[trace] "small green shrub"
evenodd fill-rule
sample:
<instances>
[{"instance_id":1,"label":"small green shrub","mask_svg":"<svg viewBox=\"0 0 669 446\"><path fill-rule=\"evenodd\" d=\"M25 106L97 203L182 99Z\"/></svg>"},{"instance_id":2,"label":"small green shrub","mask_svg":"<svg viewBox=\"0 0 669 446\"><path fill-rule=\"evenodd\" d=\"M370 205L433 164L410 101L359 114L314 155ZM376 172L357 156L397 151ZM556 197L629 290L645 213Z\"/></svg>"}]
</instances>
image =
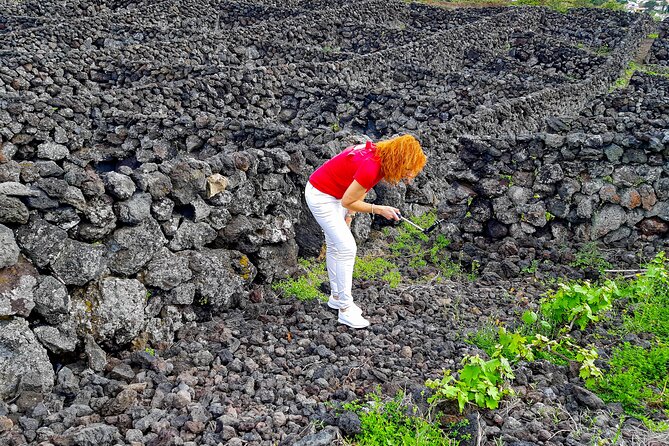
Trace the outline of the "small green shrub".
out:
<instances>
[{"instance_id":1,"label":"small green shrub","mask_svg":"<svg viewBox=\"0 0 669 446\"><path fill-rule=\"evenodd\" d=\"M327 278L325 262L311 262L302 258L298 263L305 269L306 273L300 277L294 278L289 278L275 283L271 286L275 291L279 291L284 296L297 298L299 300L327 299L327 297L320 290L320 286Z\"/></svg>"},{"instance_id":2,"label":"small green shrub","mask_svg":"<svg viewBox=\"0 0 669 446\"><path fill-rule=\"evenodd\" d=\"M521 273L528 274L535 274L538 269L539 264L539 260L535 259L536 260L532 260L531 264L521 269Z\"/></svg>"},{"instance_id":3,"label":"small green shrub","mask_svg":"<svg viewBox=\"0 0 669 446\"><path fill-rule=\"evenodd\" d=\"M384 402L378 392L370 394L371 401L365 404L358 401L344 404L342 408L356 413L360 419L362 432L354 437L354 444L360 446L457 446L460 442L442 430L438 424L414 414L407 414L407 408L404 402L404 394L400 391L392 400Z\"/></svg>"},{"instance_id":4,"label":"small green shrub","mask_svg":"<svg viewBox=\"0 0 669 446\"><path fill-rule=\"evenodd\" d=\"M354 267L353 276L354 279L360 279L371 280L380 279L389 283L390 288L396 288L402 280L398 266L394 263L383 258L367 256L356 260Z\"/></svg>"},{"instance_id":5,"label":"small green shrub","mask_svg":"<svg viewBox=\"0 0 669 446\"><path fill-rule=\"evenodd\" d=\"M601 286L593 285L588 282L566 284L562 283L558 284L558 291L550 292L541 302L541 310L548 319L558 325L565 323L571 324L576 323L582 331L590 322L599 321L601 314L611 309L613 298L619 295L619 291L616 282L610 280Z\"/></svg>"}]
</instances>

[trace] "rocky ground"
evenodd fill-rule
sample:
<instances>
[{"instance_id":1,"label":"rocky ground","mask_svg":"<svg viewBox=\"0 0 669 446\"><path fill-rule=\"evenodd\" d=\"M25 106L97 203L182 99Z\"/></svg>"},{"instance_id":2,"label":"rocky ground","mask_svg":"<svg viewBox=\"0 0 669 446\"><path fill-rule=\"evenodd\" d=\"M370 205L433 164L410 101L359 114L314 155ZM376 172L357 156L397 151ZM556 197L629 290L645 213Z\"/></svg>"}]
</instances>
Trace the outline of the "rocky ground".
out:
<instances>
[{"instance_id":1,"label":"rocky ground","mask_svg":"<svg viewBox=\"0 0 669 446\"><path fill-rule=\"evenodd\" d=\"M238 308L220 313L201 308L169 344L106 355L100 349L90 348L85 356L62 358L56 363L57 379L53 392L44 398L24 396L0 405L0 444L81 445L321 445L338 444L360 429L358 418L338 409L340 403L362 398L378 389L387 397L403 389L416 406L425 408L424 380L439 377L443 368L455 368L465 354L482 353L466 341L467 335L492 324L515 325L524 309L534 308L551 270L513 280L488 283L484 280L440 281L438 277L404 282L395 289L380 281L355 281L355 296L372 323L368 329L354 330L336 323L336 313L319 301L304 302L275 295L270 289L257 288L255 294ZM467 419L470 438L461 444L552 445L604 444L618 437L618 444L662 446L669 441L667 434L651 434L636 419L624 417L620 404L607 404L584 388L582 380L568 367L541 361L516 365L515 396L506 399L496 411L469 409L461 416L453 413L450 420ZM382 254L388 246L377 233L361 254ZM413 273L405 264L401 270L408 279Z\"/></svg>"},{"instance_id":2,"label":"rocky ground","mask_svg":"<svg viewBox=\"0 0 669 446\"><path fill-rule=\"evenodd\" d=\"M490 8L447 11L412 2L367 0L361 2L288 0L40 1L0 2L0 401L0 444L110 445L123 444L332 444L356 430L356 417L337 413L336 403L362 397L380 385L386 396L403 387L422 405L422 384L476 349L465 341L467 334L490 324L515 321L521 311L536 304L545 278L551 275L588 276L567 267L583 244L595 241L613 262L629 267L669 246L669 82L662 76L635 75L628 86L617 82L649 33L659 31L649 55L659 65L666 52L666 22L659 30L647 16L581 8L562 14L543 8ZM355 331L336 325L336 315L318 302L304 303L275 296L270 284L295 273L299 256L318 254L321 232L302 204L302 191L312 169L358 138L380 139L403 131L418 135L430 158L428 166L411 187L376 187L369 200L399 206L408 216L439 210L452 259L481 268L478 282L405 282L395 290L380 282L357 283L357 298L373 322L368 330ZM517 394L495 412L468 411L473 444L595 444L620 432L627 444L664 444L666 437L654 436L629 417L621 423L620 408L595 399L566 368L538 362L520 366L514 384ZM389 252L379 230L363 215L352 226L364 250L379 255ZM403 277L415 278L415 271L402 263ZM522 271L538 264L535 279Z\"/></svg>"}]
</instances>

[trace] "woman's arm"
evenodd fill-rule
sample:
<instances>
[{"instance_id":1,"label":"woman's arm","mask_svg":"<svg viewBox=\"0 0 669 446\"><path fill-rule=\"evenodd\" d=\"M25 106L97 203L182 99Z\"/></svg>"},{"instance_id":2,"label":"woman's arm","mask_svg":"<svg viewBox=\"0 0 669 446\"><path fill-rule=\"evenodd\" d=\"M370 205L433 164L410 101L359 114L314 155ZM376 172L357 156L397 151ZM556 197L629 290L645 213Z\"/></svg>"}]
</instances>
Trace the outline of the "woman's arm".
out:
<instances>
[{"instance_id":1,"label":"woman's arm","mask_svg":"<svg viewBox=\"0 0 669 446\"><path fill-rule=\"evenodd\" d=\"M351 211L358 212L372 213L377 215L381 215L387 219L399 220L399 209L390 206L374 205L363 201L366 195L366 189L355 180L353 181L344 194L341 200L342 206Z\"/></svg>"}]
</instances>

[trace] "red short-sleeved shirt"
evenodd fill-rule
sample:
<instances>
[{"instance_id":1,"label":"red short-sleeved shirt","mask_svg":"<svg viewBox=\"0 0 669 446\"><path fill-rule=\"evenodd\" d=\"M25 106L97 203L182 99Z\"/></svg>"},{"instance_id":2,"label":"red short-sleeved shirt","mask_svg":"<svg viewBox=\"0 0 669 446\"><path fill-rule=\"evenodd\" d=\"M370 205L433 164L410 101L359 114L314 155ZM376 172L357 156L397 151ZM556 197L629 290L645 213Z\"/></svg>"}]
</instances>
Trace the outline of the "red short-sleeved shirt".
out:
<instances>
[{"instance_id":1,"label":"red short-sleeved shirt","mask_svg":"<svg viewBox=\"0 0 669 446\"><path fill-rule=\"evenodd\" d=\"M375 186L383 177L380 161L375 155L375 145L369 140L367 143L347 148L342 152L329 160L316 170L310 177L309 182L318 190L340 200L354 179L362 186L368 190Z\"/></svg>"}]
</instances>

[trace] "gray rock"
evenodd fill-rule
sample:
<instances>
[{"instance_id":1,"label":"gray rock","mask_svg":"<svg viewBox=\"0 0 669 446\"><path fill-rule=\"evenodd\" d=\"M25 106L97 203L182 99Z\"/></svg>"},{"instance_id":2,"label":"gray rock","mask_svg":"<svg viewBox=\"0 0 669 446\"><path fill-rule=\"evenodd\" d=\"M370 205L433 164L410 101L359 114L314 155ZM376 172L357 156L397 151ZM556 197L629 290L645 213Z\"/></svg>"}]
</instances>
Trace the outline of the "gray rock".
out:
<instances>
[{"instance_id":1,"label":"gray rock","mask_svg":"<svg viewBox=\"0 0 669 446\"><path fill-rule=\"evenodd\" d=\"M28 208L33 209L44 210L49 209L53 209L58 207L60 203L58 201L51 198L43 191L39 189L33 189L33 194L24 198Z\"/></svg>"},{"instance_id":2,"label":"gray rock","mask_svg":"<svg viewBox=\"0 0 669 446\"><path fill-rule=\"evenodd\" d=\"M33 290L37 282L36 278L38 274L34 267L22 255L14 265L0 269L0 317L19 315L18 316L28 317L35 305L33 298Z\"/></svg>"},{"instance_id":3,"label":"gray rock","mask_svg":"<svg viewBox=\"0 0 669 446\"><path fill-rule=\"evenodd\" d=\"M0 357L0 400L11 398L18 392L33 391L48 393L52 389L55 376L46 351L39 343L30 329L27 320L20 318L15 318L7 320L0 320L0 346L2 346L2 353Z\"/></svg>"},{"instance_id":4,"label":"gray rock","mask_svg":"<svg viewBox=\"0 0 669 446\"><path fill-rule=\"evenodd\" d=\"M18 261L20 251L13 234L12 230L0 223L0 269L15 265Z\"/></svg>"},{"instance_id":5,"label":"gray rock","mask_svg":"<svg viewBox=\"0 0 669 446\"><path fill-rule=\"evenodd\" d=\"M546 214L546 210L545 206L543 202L538 202L523 206L523 213L521 219L532 225L536 227L542 227L546 225L547 221Z\"/></svg>"},{"instance_id":6,"label":"gray rock","mask_svg":"<svg viewBox=\"0 0 669 446\"><path fill-rule=\"evenodd\" d=\"M60 201L70 205L76 209L80 211L84 211L87 206L86 200L82 191L74 186L68 186L65 193Z\"/></svg>"},{"instance_id":7,"label":"gray rock","mask_svg":"<svg viewBox=\"0 0 669 446\"><path fill-rule=\"evenodd\" d=\"M68 285L83 285L96 278L102 273L106 265L106 251L104 245L93 245L70 239L66 239L63 243L60 251L51 262L51 268L55 275Z\"/></svg>"},{"instance_id":8,"label":"gray rock","mask_svg":"<svg viewBox=\"0 0 669 446\"><path fill-rule=\"evenodd\" d=\"M172 192L172 196L176 203L183 205L189 204L198 196L205 193L206 187L206 177L211 174L209 166L205 163L191 159L187 160L181 160L177 161L169 175L174 188Z\"/></svg>"},{"instance_id":9,"label":"gray rock","mask_svg":"<svg viewBox=\"0 0 669 446\"><path fill-rule=\"evenodd\" d=\"M44 177L59 177L63 175L64 171L58 164L53 161L37 161L34 165L38 170L39 176Z\"/></svg>"},{"instance_id":10,"label":"gray rock","mask_svg":"<svg viewBox=\"0 0 669 446\"><path fill-rule=\"evenodd\" d=\"M69 206L65 206L52 210L50 210L44 213L44 219L64 230L68 230L78 225L81 220L75 209Z\"/></svg>"},{"instance_id":11,"label":"gray rock","mask_svg":"<svg viewBox=\"0 0 669 446\"><path fill-rule=\"evenodd\" d=\"M33 197L38 195L38 192L36 190L17 182L4 182L0 184L0 195L14 196L27 197Z\"/></svg>"},{"instance_id":12,"label":"gray rock","mask_svg":"<svg viewBox=\"0 0 669 446\"><path fill-rule=\"evenodd\" d=\"M507 224L515 223L519 221L519 216L517 211L511 200L508 197L504 196L492 200L493 208L493 213L497 220L502 223Z\"/></svg>"},{"instance_id":13,"label":"gray rock","mask_svg":"<svg viewBox=\"0 0 669 446\"><path fill-rule=\"evenodd\" d=\"M166 197L161 199L153 202L151 206L151 210L156 220L161 221L167 221L172 217L172 213L174 208L174 202Z\"/></svg>"},{"instance_id":14,"label":"gray rock","mask_svg":"<svg viewBox=\"0 0 669 446\"><path fill-rule=\"evenodd\" d=\"M576 211L578 218L588 219L593 216L593 212L595 201L595 197L585 197L581 196L580 200L577 205Z\"/></svg>"},{"instance_id":15,"label":"gray rock","mask_svg":"<svg viewBox=\"0 0 669 446\"><path fill-rule=\"evenodd\" d=\"M111 253L109 268L118 274L131 275L137 273L142 267L148 263L157 251L167 242L158 223L150 217L137 226L131 227L124 227L115 231L108 243L108 248Z\"/></svg>"},{"instance_id":16,"label":"gray rock","mask_svg":"<svg viewBox=\"0 0 669 446\"><path fill-rule=\"evenodd\" d=\"M354 412L346 411L341 415L337 421L338 426L346 436L354 436L362 432L360 418Z\"/></svg>"},{"instance_id":17,"label":"gray rock","mask_svg":"<svg viewBox=\"0 0 669 446\"><path fill-rule=\"evenodd\" d=\"M117 347L131 341L137 336L144 325L144 309L147 296L147 292L143 285L135 279L104 278L100 280L98 284L92 284L80 294L72 297L72 312L79 333L91 333L98 343L111 347Z\"/></svg>"},{"instance_id":18,"label":"gray rock","mask_svg":"<svg viewBox=\"0 0 669 446\"><path fill-rule=\"evenodd\" d=\"M27 208L19 199L2 195L0 195L0 223L11 223L26 224L29 219L29 212Z\"/></svg>"},{"instance_id":19,"label":"gray rock","mask_svg":"<svg viewBox=\"0 0 669 446\"><path fill-rule=\"evenodd\" d=\"M40 158L54 160L61 160L69 155L68 149L64 145L49 141L38 145L37 152L37 156Z\"/></svg>"},{"instance_id":20,"label":"gray rock","mask_svg":"<svg viewBox=\"0 0 669 446\"><path fill-rule=\"evenodd\" d=\"M129 199L115 204L114 207L116 213L119 221L128 224L138 224L151 216L151 195L144 193L138 193Z\"/></svg>"},{"instance_id":21,"label":"gray rock","mask_svg":"<svg viewBox=\"0 0 669 446\"><path fill-rule=\"evenodd\" d=\"M556 183L560 181L564 178L564 174L562 169L560 165L556 164L547 164L540 167L537 173L536 177L536 181L542 184L552 184Z\"/></svg>"},{"instance_id":22,"label":"gray rock","mask_svg":"<svg viewBox=\"0 0 669 446\"><path fill-rule=\"evenodd\" d=\"M154 200L159 200L164 198L172 192L173 188L170 178L161 172L153 171L154 172L136 173L133 175L138 185L141 190L149 193Z\"/></svg>"},{"instance_id":23,"label":"gray rock","mask_svg":"<svg viewBox=\"0 0 669 446\"><path fill-rule=\"evenodd\" d=\"M604 148L604 153L608 161L614 163L618 163L623 155L624 151L623 148L615 144L611 144Z\"/></svg>"},{"instance_id":24,"label":"gray rock","mask_svg":"<svg viewBox=\"0 0 669 446\"><path fill-rule=\"evenodd\" d=\"M0 162L0 183L9 182L20 182L21 165L15 161L10 161L3 164Z\"/></svg>"},{"instance_id":25,"label":"gray rock","mask_svg":"<svg viewBox=\"0 0 669 446\"><path fill-rule=\"evenodd\" d=\"M117 427L101 423L94 423L94 424L72 427L67 430L57 437L57 444L67 444L81 446L110 446L123 439Z\"/></svg>"},{"instance_id":26,"label":"gray rock","mask_svg":"<svg viewBox=\"0 0 669 446\"><path fill-rule=\"evenodd\" d=\"M221 309L228 308L234 304L244 291L244 287L252 282L256 274L256 269L246 255L236 251L203 249L202 251L189 251L190 266L193 276L191 282L196 285L196 299L201 303L211 304L214 308Z\"/></svg>"},{"instance_id":27,"label":"gray rock","mask_svg":"<svg viewBox=\"0 0 669 446\"><path fill-rule=\"evenodd\" d=\"M130 177L117 172L109 172L103 178L107 191L112 195L122 200L130 198L134 193L136 189L135 183Z\"/></svg>"},{"instance_id":28,"label":"gray rock","mask_svg":"<svg viewBox=\"0 0 669 446\"><path fill-rule=\"evenodd\" d=\"M627 218L627 215L625 211L621 206L613 204L606 204L603 208L594 215L591 233L593 239L598 239L617 229L624 224Z\"/></svg>"},{"instance_id":29,"label":"gray rock","mask_svg":"<svg viewBox=\"0 0 669 446\"><path fill-rule=\"evenodd\" d=\"M273 281L287 278L296 270L297 266L296 260L298 257L298 247L293 238L287 242L263 246L258 250L256 264L260 275L268 284Z\"/></svg>"},{"instance_id":30,"label":"gray rock","mask_svg":"<svg viewBox=\"0 0 669 446\"><path fill-rule=\"evenodd\" d=\"M120 363L113 368L110 373L110 376L115 379L126 381L130 381L135 378L135 374L130 365L125 363Z\"/></svg>"},{"instance_id":31,"label":"gray rock","mask_svg":"<svg viewBox=\"0 0 669 446\"><path fill-rule=\"evenodd\" d=\"M194 248L195 249L201 249L206 245L214 241L218 234L213 228L206 223L203 222L197 223L184 219L179 227L176 234L169 245L170 249L177 251Z\"/></svg>"},{"instance_id":32,"label":"gray rock","mask_svg":"<svg viewBox=\"0 0 669 446\"><path fill-rule=\"evenodd\" d=\"M45 192L49 197L56 199L63 199L71 186L64 180L56 178L40 178L35 184L38 188Z\"/></svg>"},{"instance_id":33,"label":"gray rock","mask_svg":"<svg viewBox=\"0 0 669 446\"><path fill-rule=\"evenodd\" d=\"M100 409L100 413L104 416L118 415L124 413L137 399L138 393L132 389L124 389L115 397L107 401Z\"/></svg>"},{"instance_id":34,"label":"gray rock","mask_svg":"<svg viewBox=\"0 0 669 446\"><path fill-rule=\"evenodd\" d=\"M61 329L51 326L38 326L33 330L38 340L50 351L57 354L74 351L77 344L77 336L73 329Z\"/></svg>"},{"instance_id":35,"label":"gray rock","mask_svg":"<svg viewBox=\"0 0 669 446\"><path fill-rule=\"evenodd\" d=\"M178 286L171 290L168 295L168 301L174 304L179 305L188 305L192 304L194 300L197 287L194 283L186 283Z\"/></svg>"},{"instance_id":36,"label":"gray rock","mask_svg":"<svg viewBox=\"0 0 669 446\"><path fill-rule=\"evenodd\" d=\"M95 341L92 335L85 335L85 345L84 347L86 355L88 359L88 364L90 368L94 371L99 372L103 371L107 363L106 353L104 351Z\"/></svg>"},{"instance_id":37,"label":"gray rock","mask_svg":"<svg viewBox=\"0 0 669 446\"><path fill-rule=\"evenodd\" d=\"M16 232L18 244L24 253L39 267L45 267L59 254L63 243L67 238L67 233L63 230L54 225L50 224L41 218L32 218L28 224L20 227Z\"/></svg>"},{"instance_id":38,"label":"gray rock","mask_svg":"<svg viewBox=\"0 0 669 446\"><path fill-rule=\"evenodd\" d=\"M232 218L231 214L228 210L224 208L217 207L212 209L208 219L208 222L212 228L218 231L224 228L229 223Z\"/></svg>"},{"instance_id":39,"label":"gray rock","mask_svg":"<svg viewBox=\"0 0 669 446\"><path fill-rule=\"evenodd\" d=\"M665 221L669 223L669 202L658 202L652 209L652 210L648 212L648 216L651 217L656 216Z\"/></svg>"},{"instance_id":40,"label":"gray rock","mask_svg":"<svg viewBox=\"0 0 669 446\"><path fill-rule=\"evenodd\" d=\"M205 203L203 199L198 196L193 200L190 204L194 211L194 220L196 223L205 220L210 215L211 211L211 207Z\"/></svg>"},{"instance_id":41,"label":"gray rock","mask_svg":"<svg viewBox=\"0 0 669 446\"><path fill-rule=\"evenodd\" d=\"M184 282L190 280L192 274L188 266L188 258L180 254L174 254L166 248L162 248L147 265L143 278L145 284L165 290L170 290Z\"/></svg>"},{"instance_id":42,"label":"gray rock","mask_svg":"<svg viewBox=\"0 0 669 446\"><path fill-rule=\"evenodd\" d=\"M593 410L603 409L606 405L599 397L589 390L579 386L575 385L573 387L573 392L576 399L580 404L589 408Z\"/></svg>"},{"instance_id":43,"label":"gray rock","mask_svg":"<svg viewBox=\"0 0 669 446\"><path fill-rule=\"evenodd\" d=\"M546 134L544 140L546 147L551 148L558 148L563 146L566 138L562 135L552 134Z\"/></svg>"},{"instance_id":44,"label":"gray rock","mask_svg":"<svg viewBox=\"0 0 669 446\"><path fill-rule=\"evenodd\" d=\"M40 276L37 281L37 286L33 292L35 304L35 311L43 317L45 321L51 324L58 324L64 322L67 318L70 308L70 297L64 284L51 276Z\"/></svg>"},{"instance_id":45,"label":"gray rock","mask_svg":"<svg viewBox=\"0 0 669 446\"><path fill-rule=\"evenodd\" d=\"M112 206L113 201L110 196L103 195L101 196L93 197L88 202L83 211L85 216L91 224L100 228L104 228L108 229L108 234L115 227L116 219Z\"/></svg>"},{"instance_id":46,"label":"gray rock","mask_svg":"<svg viewBox=\"0 0 669 446\"><path fill-rule=\"evenodd\" d=\"M508 190L507 194L515 206L526 204L533 197L533 193L531 189L518 186L511 186Z\"/></svg>"},{"instance_id":47,"label":"gray rock","mask_svg":"<svg viewBox=\"0 0 669 446\"><path fill-rule=\"evenodd\" d=\"M306 436L293 444L293 446L328 446L334 444L340 436L339 429L335 427L329 426L324 429L314 434Z\"/></svg>"}]
</instances>

